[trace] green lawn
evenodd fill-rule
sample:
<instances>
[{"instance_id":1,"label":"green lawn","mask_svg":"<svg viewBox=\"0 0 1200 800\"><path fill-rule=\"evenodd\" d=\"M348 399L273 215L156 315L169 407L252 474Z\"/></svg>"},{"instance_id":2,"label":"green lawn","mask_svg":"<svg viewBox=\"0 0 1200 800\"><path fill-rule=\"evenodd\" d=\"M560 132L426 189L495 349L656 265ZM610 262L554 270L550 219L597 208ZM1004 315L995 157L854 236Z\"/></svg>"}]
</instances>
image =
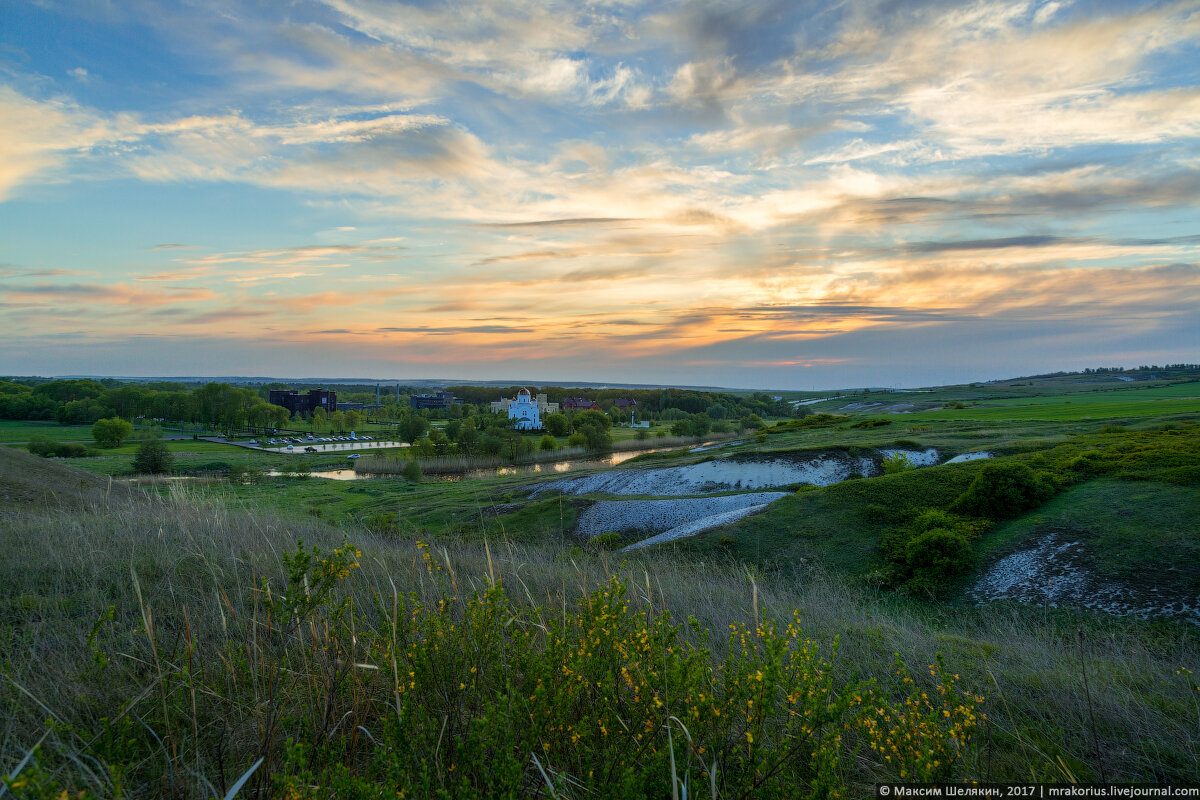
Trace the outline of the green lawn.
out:
<instances>
[{"instance_id":1,"label":"green lawn","mask_svg":"<svg viewBox=\"0 0 1200 800\"><path fill-rule=\"evenodd\" d=\"M40 435L56 441L92 441L91 425L76 425L66 426L51 422L0 420L0 443L25 443L31 436Z\"/></svg>"},{"instance_id":2,"label":"green lawn","mask_svg":"<svg viewBox=\"0 0 1200 800\"><path fill-rule=\"evenodd\" d=\"M933 420L1032 420L1056 421L1133 419L1200 412L1200 397L1168 399L1153 398L1116 400L1094 399L1084 395L1071 395L1054 398L1036 398L1016 400L1005 406L982 406L959 409L940 409L903 415L904 420L914 422Z\"/></svg>"}]
</instances>

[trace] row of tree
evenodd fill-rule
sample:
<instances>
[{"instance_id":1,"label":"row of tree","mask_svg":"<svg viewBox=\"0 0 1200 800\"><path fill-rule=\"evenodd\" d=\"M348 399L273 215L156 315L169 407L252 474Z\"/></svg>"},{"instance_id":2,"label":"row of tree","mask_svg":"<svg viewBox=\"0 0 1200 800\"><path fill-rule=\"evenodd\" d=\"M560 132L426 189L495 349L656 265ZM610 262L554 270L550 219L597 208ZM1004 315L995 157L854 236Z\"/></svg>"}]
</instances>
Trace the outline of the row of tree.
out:
<instances>
[{"instance_id":1,"label":"row of tree","mask_svg":"<svg viewBox=\"0 0 1200 800\"><path fill-rule=\"evenodd\" d=\"M90 424L102 419L147 419L173 423L193 423L224 429L287 427L291 417L286 409L266 401L270 389L287 386L274 383L252 388L214 382L198 385L169 382L121 383L110 379L0 380L0 418L28 420L55 420L63 424ZM681 389L629 390L592 390L543 387L551 402L561 402L569 397L582 397L600 404L602 411L569 411L544 417L545 428L552 436L566 436L585 426L575 420L598 419L582 415L596 414L608 420L605 429L628 419L629 412L614 405L617 398L636 400L638 418L676 423L690 420L689 426L701 435L708 429L695 415L704 415L711 421L794 415L793 407L760 393L746 396ZM512 395L520 388L451 387L465 402L447 410L427 409L417 412L410 409L405 395L398 404L392 397L379 409L369 412L315 410L312 420L313 430L339 432L357 429L369 419L396 423L403 439L413 441L427 431L429 419L476 419L475 428L506 427L488 407L498 393Z\"/></svg>"}]
</instances>

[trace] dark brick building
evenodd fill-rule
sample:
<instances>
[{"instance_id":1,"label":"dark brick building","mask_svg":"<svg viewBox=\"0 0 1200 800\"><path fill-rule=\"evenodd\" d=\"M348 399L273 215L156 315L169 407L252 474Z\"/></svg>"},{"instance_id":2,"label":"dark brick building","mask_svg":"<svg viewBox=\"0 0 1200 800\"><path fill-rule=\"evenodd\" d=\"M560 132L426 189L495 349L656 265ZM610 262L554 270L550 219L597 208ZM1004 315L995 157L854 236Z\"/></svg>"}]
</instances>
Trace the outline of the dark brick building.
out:
<instances>
[{"instance_id":1,"label":"dark brick building","mask_svg":"<svg viewBox=\"0 0 1200 800\"><path fill-rule=\"evenodd\" d=\"M288 409L293 416L309 416L317 408L324 408L327 414L338 410L336 391L319 389L315 389L302 393L292 390L271 390L269 396L269 402Z\"/></svg>"}]
</instances>

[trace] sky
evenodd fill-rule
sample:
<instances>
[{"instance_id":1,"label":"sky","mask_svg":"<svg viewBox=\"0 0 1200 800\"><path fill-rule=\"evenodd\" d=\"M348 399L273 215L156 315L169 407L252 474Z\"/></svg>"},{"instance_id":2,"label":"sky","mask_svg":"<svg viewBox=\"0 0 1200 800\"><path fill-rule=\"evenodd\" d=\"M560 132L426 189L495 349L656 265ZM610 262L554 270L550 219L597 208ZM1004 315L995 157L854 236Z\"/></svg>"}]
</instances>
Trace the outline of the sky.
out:
<instances>
[{"instance_id":1,"label":"sky","mask_svg":"<svg viewBox=\"0 0 1200 800\"><path fill-rule=\"evenodd\" d=\"M683 2L500 0L472 3L376 0L0 2L0 331L0 374L524 379L800 389L944 384L1088 367L1195 362L1200 351L1200 1L1145 3L876 0Z\"/></svg>"}]
</instances>

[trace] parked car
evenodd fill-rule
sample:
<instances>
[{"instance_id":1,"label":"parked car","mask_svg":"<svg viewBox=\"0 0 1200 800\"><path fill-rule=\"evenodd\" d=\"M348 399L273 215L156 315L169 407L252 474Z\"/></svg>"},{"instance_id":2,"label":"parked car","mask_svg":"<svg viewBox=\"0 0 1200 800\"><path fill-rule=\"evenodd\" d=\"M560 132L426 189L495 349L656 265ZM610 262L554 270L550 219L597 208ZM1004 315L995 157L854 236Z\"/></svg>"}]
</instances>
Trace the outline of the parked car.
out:
<instances>
[{"instance_id":1,"label":"parked car","mask_svg":"<svg viewBox=\"0 0 1200 800\"><path fill-rule=\"evenodd\" d=\"M361 455L357 453L353 453L355 454L350 454L346 456L349 459L357 459L361 457Z\"/></svg>"}]
</instances>

